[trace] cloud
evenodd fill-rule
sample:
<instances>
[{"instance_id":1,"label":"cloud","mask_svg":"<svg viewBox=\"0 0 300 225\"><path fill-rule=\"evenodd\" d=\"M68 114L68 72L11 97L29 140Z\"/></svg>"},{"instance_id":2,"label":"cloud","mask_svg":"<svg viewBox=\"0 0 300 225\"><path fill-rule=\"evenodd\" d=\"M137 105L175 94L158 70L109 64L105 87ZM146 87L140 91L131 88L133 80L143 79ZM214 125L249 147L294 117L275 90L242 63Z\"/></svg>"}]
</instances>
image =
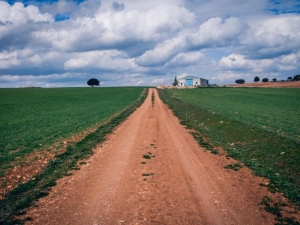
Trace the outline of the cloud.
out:
<instances>
[{"instance_id":1,"label":"cloud","mask_svg":"<svg viewBox=\"0 0 300 225\"><path fill-rule=\"evenodd\" d=\"M1 24L8 24L6 25L16 26L25 24L31 22L35 23L40 22L53 22L53 18L51 14L47 13L42 14L36 6L28 5L30 6L24 7L23 3L17 1L14 5L10 6L7 2L0 1L0 20Z\"/></svg>"},{"instance_id":2,"label":"cloud","mask_svg":"<svg viewBox=\"0 0 300 225\"><path fill-rule=\"evenodd\" d=\"M163 65L173 58L173 57L181 52L186 52L192 50L208 48L214 48L218 47L229 46L238 40L240 35L249 27L247 25L236 18L229 18L224 21L220 18L213 18L200 25L199 29L196 33L185 35L181 35L177 37L170 40L167 40L162 43L157 45L153 50L148 50L141 56L136 59L137 64L141 66L148 66ZM184 66L186 62L182 62L182 66ZM168 63L172 65L172 62Z\"/></svg>"},{"instance_id":3,"label":"cloud","mask_svg":"<svg viewBox=\"0 0 300 225\"><path fill-rule=\"evenodd\" d=\"M218 47L229 46L238 42L240 37L247 29L248 25L237 18L231 17L227 19L223 20L217 16L216 18L212 18L200 25L198 32L187 36L187 41L190 46L190 48L195 49L199 49L213 47Z\"/></svg>"},{"instance_id":4,"label":"cloud","mask_svg":"<svg viewBox=\"0 0 300 225\"><path fill-rule=\"evenodd\" d=\"M35 75L33 76L42 75L47 75L49 74L65 72L63 69L63 64L65 60L69 57L68 54L62 54L58 52L51 51L47 52L38 52L34 49L30 48L26 48L22 49L18 49L11 51L0 51L0 75L4 74L19 75Z\"/></svg>"},{"instance_id":5,"label":"cloud","mask_svg":"<svg viewBox=\"0 0 300 225\"><path fill-rule=\"evenodd\" d=\"M94 17L88 17L62 22L61 26L54 28L41 30L33 33L37 40L42 39L57 50L70 51L88 51L98 49L108 49L120 47L124 49L124 45L134 45L141 42L145 43L145 44L159 41L169 37L186 25L192 22L195 16L186 9L181 7L163 4L156 7L145 12L134 11L124 12L107 11L95 14Z\"/></svg>"},{"instance_id":6,"label":"cloud","mask_svg":"<svg viewBox=\"0 0 300 225\"><path fill-rule=\"evenodd\" d=\"M261 74L266 77L270 78L280 76L281 73L284 78L290 74L295 74L299 71L300 57L300 50L298 53L294 53L289 55L283 55L274 59L247 59L245 56L241 55L232 54L226 57L222 57L222 58L218 64L219 74L229 74L231 75L226 77L229 78L240 76L244 72L246 77L247 74Z\"/></svg>"},{"instance_id":7,"label":"cloud","mask_svg":"<svg viewBox=\"0 0 300 225\"><path fill-rule=\"evenodd\" d=\"M235 71L248 70L256 70L256 72L261 72L261 71L266 69L273 65L273 61L269 59L257 60L246 59L243 55L240 55L232 54L226 57L222 57L222 58L219 63L220 68L224 70L231 70Z\"/></svg>"},{"instance_id":8,"label":"cloud","mask_svg":"<svg viewBox=\"0 0 300 225\"><path fill-rule=\"evenodd\" d=\"M28 5L30 6L25 7L22 3L18 2L11 6L7 2L0 1L0 51L13 50L17 48L26 48L32 44L30 35L32 31L36 30L54 21L53 16L48 13L40 13L39 9L35 6Z\"/></svg>"},{"instance_id":9,"label":"cloud","mask_svg":"<svg viewBox=\"0 0 300 225\"><path fill-rule=\"evenodd\" d=\"M263 59L274 58L278 57L282 55L288 55L293 53L300 48L300 15L279 15L281 16L272 17L262 21L258 26L253 28L252 35L247 37L243 42L243 46L240 51L248 58L253 59Z\"/></svg>"},{"instance_id":10,"label":"cloud","mask_svg":"<svg viewBox=\"0 0 300 225\"><path fill-rule=\"evenodd\" d=\"M171 83L175 76L182 74L199 76L216 82L232 82L243 74L250 79L254 74L260 76L275 76L279 79L299 73L300 38L300 17L295 0L278 4L268 0L221 0L201 1L181 0L150 1L130 0L87 0L29 1L10 4L0 0L0 81L8 85L23 85L26 79L33 84L47 86L59 85L60 80L64 85L78 86L82 81L82 86L86 85L86 79L98 74L104 85L139 85Z\"/></svg>"},{"instance_id":11,"label":"cloud","mask_svg":"<svg viewBox=\"0 0 300 225\"><path fill-rule=\"evenodd\" d=\"M250 19L264 15L266 10L270 8L269 0L243 0L245 1L237 0L201 0L197 1L193 0L184 1L184 5L188 8L192 10L197 14L197 18L200 23L202 23L208 19L218 17L223 18L227 18L232 17Z\"/></svg>"},{"instance_id":12,"label":"cloud","mask_svg":"<svg viewBox=\"0 0 300 225\"><path fill-rule=\"evenodd\" d=\"M111 50L108 50L104 51L97 51L75 54L78 56L77 57L72 58L65 62L64 67L67 70L93 70L95 69L109 71L107 70L118 71L125 71L134 69L136 67L132 59L128 58L126 54L119 52L115 50L109 51Z\"/></svg>"},{"instance_id":13,"label":"cloud","mask_svg":"<svg viewBox=\"0 0 300 225\"><path fill-rule=\"evenodd\" d=\"M117 2L113 2L112 4L112 8L116 11L121 11L125 9L125 4L121 2L122 3Z\"/></svg>"},{"instance_id":14,"label":"cloud","mask_svg":"<svg viewBox=\"0 0 300 225\"><path fill-rule=\"evenodd\" d=\"M241 40L241 45L236 46L235 49L236 53L233 53L227 56L223 56L218 63L218 74L223 74L218 76L222 80L227 80L232 78L241 76L241 72L245 73L245 77L250 76L256 75L271 78L277 77L281 79L286 79L287 76L292 76L299 73L299 69L300 62L299 58L300 52L300 16L290 14L286 15L277 15L268 17L251 26L245 38Z\"/></svg>"},{"instance_id":15,"label":"cloud","mask_svg":"<svg viewBox=\"0 0 300 225\"><path fill-rule=\"evenodd\" d=\"M168 67L183 67L190 66L194 64L199 64L200 60L202 60L205 56L203 53L199 52L191 52L187 53L180 53L177 55L165 65Z\"/></svg>"},{"instance_id":16,"label":"cloud","mask_svg":"<svg viewBox=\"0 0 300 225\"><path fill-rule=\"evenodd\" d=\"M70 15L73 10L76 10L76 3L72 1L64 0L58 0L58 1L47 3L42 4L41 9L42 12L47 12L57 17L57 15L63 16L64 15Z\"/></svg>"},{"instance_id":17,"label":"cloud","mask_svg":"<svg viewBox=\"0 0 300 225\"><path fill-rule=\"evenodd\" d=\"M65 73L61 74L57 74L43 75L38 76L28 75L0 75L0 87L26 87L30 86L41 87L63 87L67 85L65 84L72 84L72 86L82 86L82 83L86 84L86 83L89 78L90 77L85 74L77 73Z\"/></svg>"},{"instance_id":18,"label":"cloud","mask_svg":"<svg viewBox=\"0 0 300 225\"><path fill-rule=\"evenodd\" d=\"M141 57L136 58L136 63L141 66L152 66L163 65L168 61L174 57L177 53L183 49L184 45L183 41L181 37L177 38L175 38L171 40L167 40L160 44L156 46L153 50L149 50L145 52Z\"/></svg>"}]
</instances>

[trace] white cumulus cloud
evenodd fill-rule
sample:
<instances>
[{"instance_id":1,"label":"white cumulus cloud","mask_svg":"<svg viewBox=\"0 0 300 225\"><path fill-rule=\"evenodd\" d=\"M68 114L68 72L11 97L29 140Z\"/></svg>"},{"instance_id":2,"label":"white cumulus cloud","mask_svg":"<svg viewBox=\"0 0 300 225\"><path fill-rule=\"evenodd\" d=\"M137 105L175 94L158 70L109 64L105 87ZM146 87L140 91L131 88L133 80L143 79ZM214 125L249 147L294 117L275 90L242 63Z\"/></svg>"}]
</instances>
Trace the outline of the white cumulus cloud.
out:
<instances>
[{"instance_id":1,"label":"white cumulus cloud","mask_svg":"<svg viewBox=\"0 0 300 225\"><path fill-rule=\"evenodd\" d=\"M190 66L194 64L199 64L200 62L205 56L203 53L199 52L190 52L188 53L180 53L174 57L171 61L168 62L166 66L173 67L179 67Z\"/></svg>"},{"instance_id":2,"label":"white cumulus cloud","mask_svg":"<svg viewBox=\"0 0 300 225\"><path fill-rule=\"evenodd\" d=\"M114 71L123 70L121 71L133 69L136 67L133 61L124 54L124 53L113 50L112 51L108 50L104 51L96 51L76 54L76 57L72 58L65 62L64 67L65 69L76 70L74 69L87 70L99 69L104 70L116 70Z\"/></svg>"},{"instance_id":3,"label":"white cumulus cloud","mask_svg":"<svg viewBox=\"0 0 300 225\"><path fill-rule=\"evenodd\" d=\"M219 47L231 45L239 40L240 35L244 33L248 27L248 25L237 18L231 17L222 21L222 18L216 17L217 18L212 18L200 25L198 32L187 36L187 40L191 46L191 48L199 48L197 49L212 47Z\"/></svg>"},{"instance_id":4,"label":"white cumulus cloud","mask_svg":"<svg viewBox=\"0 0 300 225\"><path fill-rule=\"evenodd\" d=\"M186 74L203 77L216 83L221 82L233 83L235 78L241 78L243 74L250 79L254 75L281 79L300 73L300 15L295 0L279 4L268 0L209 0L192 1L188 0L153 0L149 1L131 0L85 0L81 1L69 0L45 1L30 0L25 3L6 1L0 1L0 73L2 85L22 85L27 79L34 84L49 86L87 85L85 80L97 74L103 85L124 85L137 84L141 85L171 83L175 76Z\"/></svg>"}]
</instances>

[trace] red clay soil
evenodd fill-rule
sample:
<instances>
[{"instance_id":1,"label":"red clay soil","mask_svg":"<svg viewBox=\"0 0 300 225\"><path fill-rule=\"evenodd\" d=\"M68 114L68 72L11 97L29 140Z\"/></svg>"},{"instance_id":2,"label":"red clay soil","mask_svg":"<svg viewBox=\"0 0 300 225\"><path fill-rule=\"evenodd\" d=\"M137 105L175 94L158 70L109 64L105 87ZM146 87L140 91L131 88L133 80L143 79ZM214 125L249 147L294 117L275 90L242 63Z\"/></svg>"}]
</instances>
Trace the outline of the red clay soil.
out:
<instances>
[{"instance_id":1,"label":"red clay soil","mask_svg":"<svg viewBox=\"0 0 300 225\"><path fill-rule=\"evenodd\" d=\"M160 99L155 89L151 89L146 101L122 124L109 136L107 141L95 149L95 153L79 171L74 172L74 175L60 179L48 196L39 200L36 206L29 209L27 215L34 219L27 224L128 224L253 224L274 224L273 216L265 211L260 203L263 197L270 194L267 189L258 185L267 181L252 175L251 171L245 167L238 171L223 168L234 161L223 156L214 155L199 146L189 133ZM154 93L155 99L152 105L151 94Z\"/></svg>"},{"instance_id":2,"label":"red clay soil","mask_svg":"<svg viewBox=\"0 0 300 225\"><path fill-rule=\"evenodd\" d=\"M237 84L227 85L225 86L240 87L262 87L279 88L300 88L300 81L286 81L284 82L256 82L241 84Z\"/></svg>"}]
</instances>

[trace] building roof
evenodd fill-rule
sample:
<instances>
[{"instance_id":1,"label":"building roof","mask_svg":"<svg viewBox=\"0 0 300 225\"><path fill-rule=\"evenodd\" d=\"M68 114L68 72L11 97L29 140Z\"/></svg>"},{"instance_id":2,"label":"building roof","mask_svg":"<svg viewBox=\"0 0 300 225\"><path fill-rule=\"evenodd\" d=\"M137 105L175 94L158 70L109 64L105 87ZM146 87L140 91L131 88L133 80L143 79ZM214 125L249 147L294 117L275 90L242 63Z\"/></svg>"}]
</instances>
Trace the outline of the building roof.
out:
<instances>
[{"instance_id":1,"label":"building roof","mask_svg":"<svg viewBox=\"0 0 300 225\"><path fill-rule=\"evenodd\" d=\"M205 79L193 76L187 76L180 78L177 80L188 79L200 79L205 80Z\"/></svg>"}]
</instances>

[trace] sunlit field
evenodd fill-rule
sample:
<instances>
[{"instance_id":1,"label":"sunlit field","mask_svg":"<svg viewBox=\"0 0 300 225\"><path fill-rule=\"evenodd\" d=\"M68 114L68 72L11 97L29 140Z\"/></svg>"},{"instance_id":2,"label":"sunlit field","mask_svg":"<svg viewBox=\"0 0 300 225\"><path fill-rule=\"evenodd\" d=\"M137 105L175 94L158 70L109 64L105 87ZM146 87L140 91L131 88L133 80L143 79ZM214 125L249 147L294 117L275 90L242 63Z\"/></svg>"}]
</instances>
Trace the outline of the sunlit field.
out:
<instances>
[{"instance_id":1,"label":"sunlit field","mask_svg":"<svg viewBox=\"0 0 300 225\"><path fill-rule=\"evenodd\" d=\"M0 166L1 170L18 157L31 153L34 149L45 148L45 146L61 140L70 136L81 132L91 127L95 127L109 119L113 115L121 111L139 98L144 89L142 88L68 88L46 89L34 88L36 89L0 89L0 130L1 134L0 149Z\"/></svg>"},{"instance_id":2,"label":"sunlit field","mask_svg":"<svg viewBox=\"0 0 300 225\"><path fill-rule=\"evenodd\" d=\"M167 89L159 90L159 93L164 102L168 104L184 125L194 130L194 135L201 145L208 148L212 153L219 154L217 147L222 147L227 153L227 157L232 157L239 160L247 166L253 169L257 175L266 177L270 179L270 184L267 186L273 191L280 190L295 203L300 205L300 124L299 116L300 114L300 89L249 88L200 88L183 90L175 89Z\"/></svg>"}]
</instances>

